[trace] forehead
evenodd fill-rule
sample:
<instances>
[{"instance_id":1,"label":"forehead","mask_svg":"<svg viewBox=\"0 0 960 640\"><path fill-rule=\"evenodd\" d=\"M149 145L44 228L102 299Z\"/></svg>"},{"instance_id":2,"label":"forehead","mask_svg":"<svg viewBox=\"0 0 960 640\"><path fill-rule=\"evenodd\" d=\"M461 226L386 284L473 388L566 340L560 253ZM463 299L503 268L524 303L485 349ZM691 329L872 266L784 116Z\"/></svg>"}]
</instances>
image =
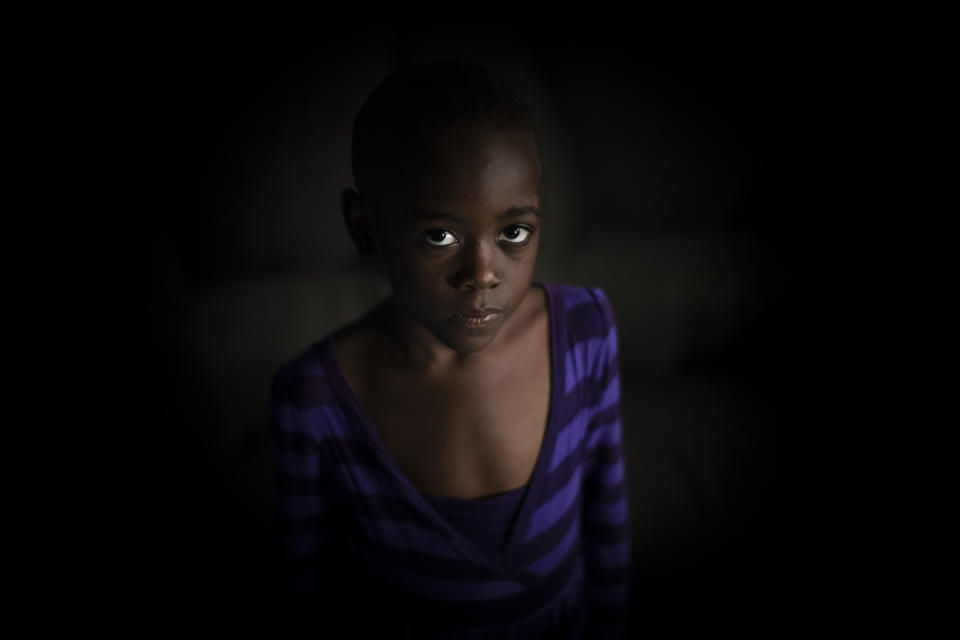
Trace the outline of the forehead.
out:
<instances>
[{"instance_id":1,"label":"forehead","mask_svg":"<svg viewBox=\"0 0 960 640\"><path fill-rule=\"evenodd\" d=\"M405 202L409 211L438 211L455 213L459 211L502 211L512 207L539 206L541 166L535 138L530 132L498 131L473 127L464 129L442 129L425 132L411 147L402 182Z\"/></svg>"}]
</instances>

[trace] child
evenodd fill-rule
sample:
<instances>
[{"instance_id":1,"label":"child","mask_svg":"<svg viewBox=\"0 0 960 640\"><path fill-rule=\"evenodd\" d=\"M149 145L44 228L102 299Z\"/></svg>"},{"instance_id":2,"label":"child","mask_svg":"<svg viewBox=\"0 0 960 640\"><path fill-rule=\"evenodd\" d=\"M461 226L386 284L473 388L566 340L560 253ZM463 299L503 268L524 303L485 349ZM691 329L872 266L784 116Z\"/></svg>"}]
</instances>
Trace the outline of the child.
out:
<instances>
[{"instance_id":1,"label":"child","mask_svg":"<svg viewBox=\"0 0 960 640\"><path fill-rule=\"evenodd\" d=\"M628 596L630 547L619 394L617 332L609 299L602 289L532 281L541 227L541 166L533 122L521 100L500 80L475 65L439 62L410 66L381 83L358 112L353 131L353 170L357 191L344 189L341 204L348 231L361 253L384 266L393 293L360 318L330 333L279 368L272 381L270 402L288 586L299 632L317 637L337 623L352 636L435 638L570 638L621 637Z\"/></svg>"}]
</instances>

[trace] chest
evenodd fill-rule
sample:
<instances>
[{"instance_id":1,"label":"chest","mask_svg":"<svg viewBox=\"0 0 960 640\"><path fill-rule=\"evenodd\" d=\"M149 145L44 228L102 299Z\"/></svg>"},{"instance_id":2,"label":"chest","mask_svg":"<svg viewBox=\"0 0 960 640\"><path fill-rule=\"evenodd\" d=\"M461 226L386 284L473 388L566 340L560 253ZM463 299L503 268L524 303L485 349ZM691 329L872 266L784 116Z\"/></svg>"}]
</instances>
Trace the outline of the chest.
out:
<instances>
[{"instance_id":1,"label":"chest","mask_svg":"<svg viewBox=\"0 0 960 640\"><path fill-rule=\"evenodd\" d=\"M473 498L509 491L527 483L532 476L545 436L550 407L551 386L549 342L545 333L540 340L533 340L518 348L516 357L496 368L450 377L440 383L418 384L407 378L385 374L377 376L358 376L351 382L355 395L370 417L383 444L404 475L421 494Z\"/></svg>"}]
</instances>

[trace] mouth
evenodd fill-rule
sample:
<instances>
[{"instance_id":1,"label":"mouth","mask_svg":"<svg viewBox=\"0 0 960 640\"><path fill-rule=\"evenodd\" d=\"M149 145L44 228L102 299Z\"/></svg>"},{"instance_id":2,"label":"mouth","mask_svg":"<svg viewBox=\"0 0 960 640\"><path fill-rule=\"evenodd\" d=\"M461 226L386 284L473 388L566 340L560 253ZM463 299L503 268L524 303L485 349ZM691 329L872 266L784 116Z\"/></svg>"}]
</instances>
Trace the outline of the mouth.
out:
<instances>
[{"instance_id":1,"label":"mouth","mask_svg":"<svg viewBox=\"0 0 960 640\"><path fill-rule=\"evenodd\" d=\"M475 328L485 326L502 314L502 310L495 308L487 308L483 309L471 309L460 312L449 313L448 318L460 325L469 328Z\"/></svg>"},{"instance_id":2,"label":"mouth","mask_svg":"<svg viewBox=\"0 0 960 640\"><path fill-rule=\"evenodd\" d=\"M468 308L449 314L457 317L466 318L482 318L490 314L503 312L501 311L503 310L495 307L487 307L483 308Z\"/></svg>"}]
</instances>

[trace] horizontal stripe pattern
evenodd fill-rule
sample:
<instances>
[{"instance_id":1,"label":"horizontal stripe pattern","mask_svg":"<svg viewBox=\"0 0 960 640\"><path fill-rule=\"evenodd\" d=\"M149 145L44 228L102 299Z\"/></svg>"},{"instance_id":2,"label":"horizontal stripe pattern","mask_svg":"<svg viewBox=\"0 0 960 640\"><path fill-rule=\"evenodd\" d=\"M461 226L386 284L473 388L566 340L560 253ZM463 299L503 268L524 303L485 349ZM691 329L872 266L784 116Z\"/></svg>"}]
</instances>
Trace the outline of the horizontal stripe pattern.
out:
<instances>
[{"instance_id":1,"label":"horizontal stripe pattern","mask_svg":"<svg viewBox=\"0 0 960 640\"><path fill-rule=\"evenodd\" d=\"M600 370L604 363L602 354L616 353L616 329L611 329L609 333L602 337L589 338L575 345L567 352L566 361L565 392L569 393L580 381L587 377L597 378L601 377Z\"/></svg>"},{"instance_id":2,"label":"horizontal stripe pattern","mask_svg":"<svg viewBox=\"0 0 960 640\"><path fill-rule=\"evenodd\" d=\"M413 595L442 602L453 601L470 601L498 599L522 592L523 586L513 581L505 580L472 581L443 579L425 575L421 572L405 570L380 561L373 569L378 578L394 586L409 590Z\"/></svg>"},{"instance_id":3,"label":"horizontal stripe pattern","mask_svg":"<svg viewBox=\"0 0 960 640\"><path fill-rule=\"evenodd\" d=\"M603 291L594 289L601 312L604 340L599 350L599 356L593 363L591 379L597 381L592 393L596 409L585 433L585 456L587 463L583 488L583 544L586 573L585 585L587 630L590 637L618 637L625 625L630 592L629 571L631 556L629 510L620 404L620 388L617 329L611 306Z\"/></svg>"},{"instance_id":4,"label":"horizontal stripe pattern","mask_svg":"<svg viewBox=\"0 0 960 640\"><path fill-rule=\"evenodd\" d=\"M553 377L550 422L538 464L514 526L516 543L501 555L483 554L400 481L366 434L339 371L324 354L332 333L281 367L270 384L270 414L275 456L280 528L288 569L286 588L292 598L318 597L326 567L356 561L371 583L356 586L357 597L388 598L399 614L447 628L496 628L504 634L489 637L519 637L516 630L537 628L538 615L555 622L565 615L580 619L569 607L583 606L583 624L616 628L626 608L629 555L629 505L622 447L617 331L608 298L602 289L554 283L546 286L550 298Z\"/></svg>"},{"instance_id":5,"label":"horizontal stripe pattern","mask_svg":"<svg viewBox=\"0 0 960 640\"><path fill-rule=\"evenodd\" d=\"M570 509L581 490L581 465L578 464L570 474L566 483L562 486L545 501L534 510L533 518L524 538L524 542L528 542L550 527Z\"/></svg>"}]
</instances>

